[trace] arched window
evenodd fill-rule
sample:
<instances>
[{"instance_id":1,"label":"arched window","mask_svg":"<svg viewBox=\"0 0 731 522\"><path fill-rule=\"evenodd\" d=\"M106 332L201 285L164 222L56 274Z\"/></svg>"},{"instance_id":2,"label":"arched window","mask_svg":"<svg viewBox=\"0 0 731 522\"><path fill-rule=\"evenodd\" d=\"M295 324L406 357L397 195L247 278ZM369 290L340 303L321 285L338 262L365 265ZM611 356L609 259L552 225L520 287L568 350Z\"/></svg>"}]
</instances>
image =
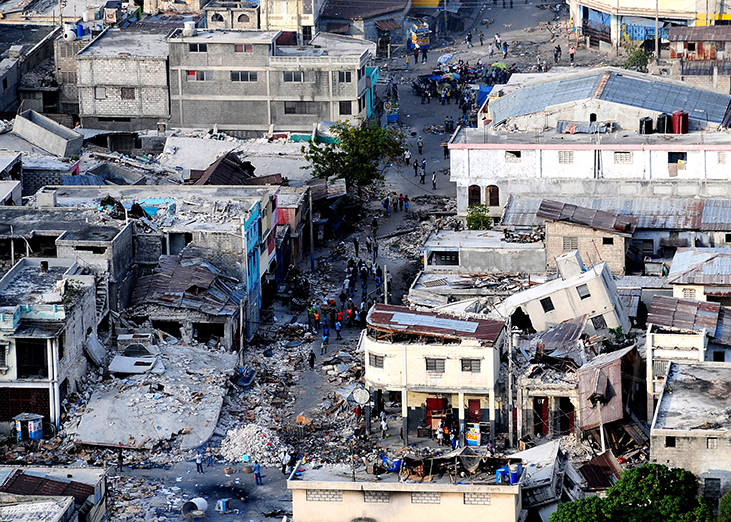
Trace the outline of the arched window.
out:
<instances>
[{"instance_id":1,"label":"arched window","mask_svg":"<svg viewBox=\"0 0 731 522\"><path fill-rule=\"evenodd\" d=\"M500 205L499 198L499 188L494 185L486 187L486 199L488 203L488 206L493 207Z\"/></svg>"},{"instance_id":2,"label":"arched window","mask_svg":"<svg viewBox=\"0 0 731 522\"><path fill-rule=\"evenodd\" d=\"M240 23L249 23L250 21L250 17L246 14L241 14L240 16L239 14L238 21Z\"/></svg>"},{"instance_id":3,"label":"arched window","mask_svg":"<svg viewBox=\"0 0 731 522\"><path fill-rule=\"evenodd\" d=\"M214 13L211 17L211 21L214 22L223 22L224 20L223 16L219 13Z\"/></svg>"},{"instance_id":4,"label":"arched window","mask_svg":"<svg viewBox=\"0 0 731 522\"><path fill-rule=\"evenodd\" d=\"M468 190L468 206L478 205L481 204L481 188L477 185L471 185Z\"/></svg>"},{"instance_id":5,"label":"arched window","mask_svg":"<svg viewBox=\"0 0 731 522\"><path fill-rule=\"evenodd\" d=\"M591 122L595 122L597 121L597 117L596 113L590 113L589 117L589 121Z\"/></svg>"}]
</instances>

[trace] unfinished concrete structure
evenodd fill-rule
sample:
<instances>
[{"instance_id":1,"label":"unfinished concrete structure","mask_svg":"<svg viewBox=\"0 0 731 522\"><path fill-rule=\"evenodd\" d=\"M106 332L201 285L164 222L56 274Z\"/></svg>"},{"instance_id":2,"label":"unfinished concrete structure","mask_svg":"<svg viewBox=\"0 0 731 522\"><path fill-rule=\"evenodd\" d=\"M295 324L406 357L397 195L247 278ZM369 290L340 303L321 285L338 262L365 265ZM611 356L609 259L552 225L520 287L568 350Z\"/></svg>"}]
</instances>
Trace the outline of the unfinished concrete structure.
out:
<instances>
[{"instance_id":1,"label":"unfinished concrete structure","mask_svg":"<svg viewBox=\"0 0 731 522\"><path fill-rule=\"evenodd\" d=\"M652 421L656 401L660 395L670 362L696 361L731 362L731 312L717 303L706 302L658 295L652 301L647 320L647 331L645 341L645 352L647 371L647 416L648 422Z\"/></svg>"},{"instance_id":2,"label":"unfinished concrete structure","mask_svg":"<svg viewBox=\"0 0 731 522\"><path fill-rule=\"evenodd\" d=\"M577 250L582 258L606 262L614 275L624 275L626 270L626 256L633 233L637 226L638 218L581 207L574 205L543 199L536 215L546 221L546 254L549 268L556 269L556 258L570 251Z\"/></svg>"},{"instance_id":3,"label":"unfinished concrete structure","mask_svg":"<svg viewBox=\"0 0 731 522\"><path fill-rule=\"evenodd\" d=\"M0 281L0 423L0 427L8 433L12 417L22 413L35 413L43 415L45 421L59 428L61 413L61 403L67 394L76 391L78 383L87 372L87 361L84 353L87 337L96 334L97 319L96 315L94 276L81 275L81 268L72 260L47 258L43 259L23 258Z\"/></svg>"},{"instance_id":4,"label":"unfinished concrete structure","mask_svg":"<svg viewBox=\"0 0 731 522\"><path fill-rule=\"evenodd\" d=\"M58 97L58 109L60 113L69 114L79 114L79 102L77 82L77 67L76 54L89 44L101 32L92 30L82 36L72 39L59 35L54 42L54 59L56 78L59 86Z\"/></svg>"},{"instance_id":5,"label":"unfinished concrete structure","mask_svg":"<svg viewBox=\"0 0 731 522\"><path fill-rule=\"evenodd\" d=\"M532 83L492 101L489 106L492 124L489 130L462 128L450 141L450 179L457 183L457 203L459 216L465 216L471 201L488 205L492 216L498 217L510 194L539 194L552 200L557 196L729 196L725 155L731 150L731 141L725 133L695 131L724 124L730 96L658 77L611 68L603 68ZM667 115L678 109L684 109L690 122L690 134L641 134L637 132L641 117L654 119L661 114Z\"/></svg>"},{"instance_id":6,"label":"unfinished concrete structure","mask_svg":"<svg viewBox=\"0 0 731 522\"><path fill-rule=\"evenodd\" d=\"M669 367L665 384L659 398L651 429L650 461L691 471L701 482L700 495L716 504L721 497L731 489L731 467L727 452L731 446L731 421L728 413L731 407L731 392L728 387L731 382L731 363L689 362L672 362Z\"/></svg>"},{"instance_id":7,"label":"unfinished concrete structure","mask_svg":"<svg viewBox=\"0 0 731 522\"><path fill-rule=\"evenodd\" d=\"M65 177L80 175L80 160L65 160L61 158L57 158L50 156L26 155L23 157L22 188L24 196L30 196L34 195L43 187L47 185L62 185Z\"/></svg>"},{"instance_id":8,"label":"unfinished concrete structure","mask_svg":"<svg viewBox=\"0 0 731 522\"><path fill-rule=\"evenodd\" d=\"M258 3L236 0L215 0L207 3L204 9L206 23L206 27L212 30L226 29L231 30L256 30L260 28L259 21L259 11L260 7Z\"/></svg>"},{"instance_id":9,"label":"unfinished concrete structure","mask_svg":"<svg viewBox=\"0 0 731 522\"><path fill-rule=\"evenodd\" d=\"M292 491L293 515L300 522L350 522L356 513L360 518L371 520L388 520L394 522L409 522L415 520L442 520L452 518L460 520L496 520L515 522L524 521L527 514L522 505L521 491L524 475L521 458L498 458L478 456L465 447L453 452L430 458L405 457L402 472L381 474L376 478L371 474L365 473L362 467L353 472L349 466L329 466L316 469L309 465L301 467L305 470L297 476L292 474L287 482L288 489ZM513 470L514 479L498 482L495 475L498 468ZM460 480L460 476L467 476L474 480ZM425 470L432 470L427 480Z\"/></svg>"},{"instance_id":10,"label":"unfinished concrete structure","mask_svg":"<svg viewBox=\"0 0 731 522\"><path fill-rule=\"evenodd\" d=\"M332 121L367 117L366 95L371 86L367 83L366 66L372 58L369 48L359 42L339 43L326 48L286 48L276 46L279 31L215 31L190 34L178 29L169 39L169 82L171 98L171 126L213 126L242 137L280 130L311 133L314 125L323 120Z\"/></svg>"},{"instance_id":11,"label":"unfinished concrete structure","mask_svg":"<svg viewBox=\"0 0 731 522\"><path fill-rule=\"evenodd\" d=\"M500 231L448 231L442 230L431 233L420 249L424 273L483 273L516 271L532 273L542 273L546 271L546 250L541 242L530 243L508 242Z\"/></svg>"},{"instance_id":12,"label":"unfinished concrete structure","mask_svg":"<svg viewBox=\"0 0 731 522\"><path fill-rule=\"evenodd\" d=\"M616 287L607 263L603 262L586 268L576 250L559 256L556 261L559 278L515 294L504 300L497 308L503 317L511 316L513 325L531 331L543 331L564 321L584 315L588 315L590 320L586 327L589 334L600 330L621 327L624 332L629 332L630 326L626 311L618 296Z\"/></svg>"},{"instance_id":13,"label":"unfinished concrete structure","mask_svg":"<svg viewBox=\"0 0 731 522\"><path fill-rule=\"evenodd\" d=\"M365 384L373 390L398 391L401 395L403 431L405 438L410 433L418 433L419 426L425 423L429 435L441 418L449 426L458 421L460 436L464 436L466 423L488 428L491 441L495 438L497 423L496 399L500 352L503 341L504 323L499 321L460 318L432 313L414 311L402 306L377 304L367 313L367 329L362 332L359 344L366 358Z\"/></svg>"},{"instance_id":14,"label":"unfinished concrete structure","mask_svg":"<svg viewBox=\"0 0 731 522\"><path fill-rule=\"evenodd\" d=\"M159 121L168 122L170 115L167 69L168 59L168 45L164 34L148 34L144 32L118 29L108 29L76 54L77 68L77 83L79 102L79 113L83 127L119 130L131 130L156 128Z\"/></svg>"}]
</instances>

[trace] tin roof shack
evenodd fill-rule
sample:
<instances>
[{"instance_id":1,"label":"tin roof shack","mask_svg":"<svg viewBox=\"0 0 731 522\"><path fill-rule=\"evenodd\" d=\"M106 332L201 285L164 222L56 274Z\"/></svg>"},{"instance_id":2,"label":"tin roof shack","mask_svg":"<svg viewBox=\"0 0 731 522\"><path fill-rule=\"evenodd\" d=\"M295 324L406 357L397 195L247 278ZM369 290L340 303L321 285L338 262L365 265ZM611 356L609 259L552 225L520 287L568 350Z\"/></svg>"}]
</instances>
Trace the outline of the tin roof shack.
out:
<instances>
[{"instance_id":1,"label":"tin roof shack","mask_svg":"<svg viewBox=\"0 0 731 522\"><path fill-rule=\"evenodd\" d=\"M606 262L601 262L589 268L585 267L577 251L572 251L557 257L556 262L559 278L512 295L499 304L497 308L502 316L511 316L513 325L530 332L543 331L564 321L588 314L590 321L587 325L587 333L593 334L597 331L620 327L625 332L629 332L630 324L626 311L619 298L613 278Z\"/></svg>"},{"instance_id":2,"label":"tin roof shack","mask_svg":"<svg viewBox=\"0 0 731 522\"><path fill-rule=\"evenodd\" d=\"M660 396L651 428L650 460L664 465L686 469L700 479L703 496L717 502L720 497L731 489L731 460L728 453L731 448L731 419L729 415L731 408L731 363L686 362L671 362L666 381Z\"/></svg>"},{"instance_id":3,"label":"tin roof shack","mask_svg":"<svg viewBox=\"0 0 731 522\"><path fill-rule=\"evenodd\" d=\"M555 259L566 252L577 250L582 257L588 259L597 258L597 261L605 261L614 275L624 275L626 271L626 257L632 236L637 226L638 218L578 206L544 199L541 203L536 216L546 220L545 241L549 269L556 269Z\"/></svg>"},{"instance_id":4,"label":"tin roof shack","mask_svg":"<svg viewBox=\"0 0 731 522\"><path fill-rule=\"evenodd\" d=\"M58 466L52 467L30 466L21 468L2 465L0 469L0 506L10 501L17 502L17 514L35 514L36 498L45 499L50 495L60 500L61 512L65 513L68 508L70 518L60 518L59 522L63 520L74 520L77 516L89 522L100 522L108 518L107 493L107 470L98 468L85 468ZM41 521L52 520L40 517L28 520ZM13 521L26 519L13 517Z\"/></svg>"},{"instance_id":5,"label":"tin roof shack","mask_svg":"<svg viewBox=\"0 0 731 522\"><path fill-rule=\"evenodd\" d=\"M546 252L542 243L517 243L505 241L503 233L496 231L449 231L443 230L430 233L420 250L424 263L424 272L446 272L469 273L516 272L543 273L546 269Z\"/></svg>"},{"instance_id":6,"label":"tin roof shack","mask_svg":"<svg viewBox=\"0 0 731 522\"><path fill-rule=\"evenodd\" d=\"M466 447L434 458L414 458L405 456L399 473L393 472L376 475L370 474L360 465L355 469L342 465L327 467L300 466L304 471L290 476L286 486L292 491L293 518L301 522L350 522L356 513L363 520L388 520L394 522L445 520L497 520L515 522L524 521L527 514L522 505L521 491L524 474L520 459L476 456ZM498 475L506 479L502 481L495 480ZM512 467L514 481L509 480Z\"/></svg>"},{"instance_id":7,"label":"tin roof shack","mask_svg":"<svg viewBox=\"0 0 731 522\"><path fill-rule=\"evenodd\" d=\"M493 440L496 432L496 412L495 399L499 368L500 350L503 343L504 323L499 321L461 318L454 316L414 311L402 306L376 304L367 314L367 329L360 334L359 348L365 352L365 385L378 390L401 392L403 432L406 438L425 423L428 430L434 429L440 419L459 421L460 433L464 437L466 422L488 426Z\"/></svg>"},{"instance_id":8,"label":"tin roof shack","mask_svg":"<svg viewBox=\"0 0 731 522\"><path fill-rule=\"evenodd\" d=\"M309 232L306 228L309 217L308 195L309 187L282 187L279 192L278 197L278 221L279 225L285 225L289 228L291 241L291 259L290 264L297 265L302 258L304 249L304 239Z\"/></svg>"},{"instance_id":9,"label":"tin roof shack","mask_svg":"<svg viewBox=\"0 0 731 522\"><path fill-rule=\"evenodd\" d=\"M676 80L680 80L717 89L722 92L729 92L731 85L729 78L731 51L731 31L727 25L708 25L689 27L668 27L668 37L670 52L670 60L649 68L649 72L656 74L662 74Z\"/></svg>"},{"instance_id":10,"label":"tin roof shack","mask_svg":"<svg viewBox=\"0 0 731 522\"><path fill-rule=\"evenodd\" d=\"M208 343L213 338L223 342L228 349L235 348L233 339L239 336L239 310L244 294L239 285L239 281L220 272L210 264L198 258L165 255L160 258L159 265L151 274L138 279L132 296L131 307L124 313L138 322L151 320L154 328L158 328L176 337L183 336L184 341L193 339L202 343Z\"/></svg>"},{"instance_id":11,"label":"tin roof shack","mask_svg":"<svg viewBox=\"0 0 731 522\"><path fill-rule=\"evenodd\" d=\"M724 306L731 305L731 248L686 248L678 250L673 258L668 275L668 280L673 286L673 296L680 298L717 302Z\"/></svg>"},{"instance_id":12,"label":"tin roof shack","mask_svg":"<svg viewBox=\"0 0 731 522\"><path fill-rule=\"evenodd\" d=\"M582 431L591 435L604 452L607 447L616 455L629 458L638 454L645 448L650 439L647 429L639 419L644 419L646 414L645 387L643 362L635 346L632 346L598 356L578 369L579 389L580 427Z\"/></svg>"},{"instance_id":13,"label":"tin roof shack","mask_svg":"<svg viewBox=\"0 0 731 522\"><path fill-rule=\"evenodd\" d=\"M72 259L23 258L0 281L0 405L0 428L10 430L10 419L23 412L39 414L58 428L61 414L61 403L67 393L75 392L87 369L87 361L84 352L87 338L97 333L94 276L81 275L81 269Z\"/></svg>"},{"instance_id":14,"label":"tin roof shack","mask_svg":"<svg viewBox=\"0 0 731 522\"><path fill-rule=\"evenodd\" d=\"M653 300L648 317L645 355L647 363L648 423L652 420L656 400L660 394L670 361L698 361L731 362L731 311L715 303L661 296L656 296Z\"/></svg>"},{"instance_id":15,"label":"tin roof shack","mask_svg":"<svg viewBox=\"0 0 731 522\"><path fill-rule=\"evenodd\" d=\"M527 436L547 436L551 437L574 434L578 436L582 412L579 406L578 380L577 369L586 362L587 356L582 338L588 318L584 315L578 318L566 321L544 332L520 337L515 344L514 361L520 361L515 372L517 395L517 423L518 440L522 440Z\"/></svg>"}]
</instances>

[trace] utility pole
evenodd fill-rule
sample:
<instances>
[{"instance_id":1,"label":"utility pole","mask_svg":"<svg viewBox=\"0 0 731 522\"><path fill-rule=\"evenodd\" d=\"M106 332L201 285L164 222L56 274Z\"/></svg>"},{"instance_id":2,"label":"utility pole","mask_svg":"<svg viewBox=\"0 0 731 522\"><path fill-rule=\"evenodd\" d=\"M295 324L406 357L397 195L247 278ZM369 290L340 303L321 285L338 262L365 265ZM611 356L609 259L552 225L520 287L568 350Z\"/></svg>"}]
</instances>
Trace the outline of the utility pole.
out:
<instances>
[{"instance_id":1,"label":"utility pole","mask_svg":"<svg viewBox=\"0 0 731 522\"><path fill-rule=\"evenodd\" d=\"M444 26L444 35L446 36L448 31L447 26L447 0L444 0L443 20Z\"/></svg>"},{"instance_id":2,"label":"utility pole","mask_svg":"<svg viewBox=\"0 0 731 522\"><path fill-rule=\"evenodd\" d=\"M312 187L310 186L308 190L309 208L309 244L311 267L311 272L314 273L315 271L314 243L313 220L312 191L311 193Z\"/></svg>"},{"instance_id":3,"label":"utility pole","mask_svg":"<svg viewBox=\"0 0 731 522\"><path fill-rule=\"evenodd\" d=\"M655 47L656 63L659 63L660 58L659 35L659 0L655 0L655 5Z\"/></svg>"},{"instance_id":4,"label":"utility pole","mask_svg":"<svg viewBox=\"0 0 731 522\"><path fill-rule=\"evenodd\" d=\"M384 304L388 304L388 272L387 265L384 264L384 282L383 280L384 286Z\"/></svg>"}]
</instances>

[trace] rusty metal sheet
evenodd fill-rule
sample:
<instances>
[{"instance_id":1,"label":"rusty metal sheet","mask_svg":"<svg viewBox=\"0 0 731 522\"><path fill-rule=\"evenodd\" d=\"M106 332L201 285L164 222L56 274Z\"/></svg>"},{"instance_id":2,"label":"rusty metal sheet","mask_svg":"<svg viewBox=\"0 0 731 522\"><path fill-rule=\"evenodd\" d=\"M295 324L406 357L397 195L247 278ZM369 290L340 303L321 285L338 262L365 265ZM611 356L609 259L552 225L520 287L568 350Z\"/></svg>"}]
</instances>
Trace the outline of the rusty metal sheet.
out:
<instances>
[{"instance_id":1,"label":"rusty metal sheet","mask_svg":"<svg viewBox=\"0 0 731 522\"><path fill-rule=\"evenodd\" d=\"M679 27L670 27L668 31L668 40L672 42L676 41L693 42L731 41L731 26L723 25L713 25L711 26Z\"/></svg>"},{"instance_id":2,"label":"rusty metal sheet","mask_svg":"<svg viewBox=\"0 0 731 522\"><path fill-rule=\"evenodd\" d=\"M66 482L45 477L27 474L20 470L16 470L15 473L0 486L0 491L8 493L24 495L55 496L73 496L75 504L79 505L84 504L87 498L94 494L94 487L89 485L73 481Z\"/></svg>"},{"instance_id":3,"label":"rusty metal sheet","mask_svg":"<svg viewBox=\"0 0 731 522\"><path fill-rule=\"evenodd\" d=\"M403 306L376 304L370 310L367 317L368 326L376 329L389 332L400 332L418 335L464 339L469 338L492 342L497 341L504 327L504 323L500 321L456 317L449 315L415 311Z\"/></svg>"},{"instance_id":4,"label":"rusty metal sheet","mask_svg":"<svg viewBox=\"0 0 731 522\"><path fill-rule=\"evenodd\" d=\"M646 322L666 328L701 331L704 329L708 330L710 335L715 335L721 306L717 303L705 302L677 298L666 296L657 295L653 298Z\"/></svg>"},{"instance_id":5,"label":"rusty metal sheet","mask_svg":"<svg viewBox=\"0 0 731 522\"><path fill-rule=\"evenodd\" d=\"M609 232L630 235L634 232L639 221L637 217L626 216L593 208L584 207L571 203L563 203L543 199L536 214L540 218L571 223Z\"/></svg>"},{"instance_id":6,"label":"rusty metal sheet","mask_svg":"<svg viewBox=\"0 0 731 522\"><path fill-rule=\"evenodd\" d=\"M578 371L579 387L579 405L582 412L580 429L587 430L599 426L602 419L605 424L624 418L622 383L622 360L636 348L632 346L604 355L598 356L590 362L581 367ZM601 405L601 418L599 412L600 408L592 402L590 398L595 391L595 383L597 379L597 370L606 377L607 382L605 394L607 403Z\"/></svg>"}]
</instances>

